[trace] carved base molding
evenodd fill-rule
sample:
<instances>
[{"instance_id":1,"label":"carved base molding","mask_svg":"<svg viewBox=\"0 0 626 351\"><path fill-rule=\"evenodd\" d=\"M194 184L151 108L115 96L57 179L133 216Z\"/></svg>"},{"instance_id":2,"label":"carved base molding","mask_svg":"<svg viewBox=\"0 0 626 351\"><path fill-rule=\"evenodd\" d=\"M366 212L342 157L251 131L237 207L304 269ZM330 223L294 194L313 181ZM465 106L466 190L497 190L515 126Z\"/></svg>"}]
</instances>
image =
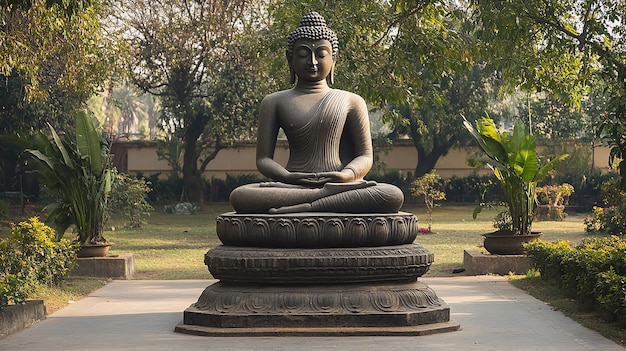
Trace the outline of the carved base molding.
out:
<instances>
[{"instance_id":1,"label":"carved base molding","mask_svg":"<svg viewBox=\"0 0 626 351\"><path fill-rule=\"evenodd\" d=\"M218 282L207 287L196 303L185 310L183 322L176 327L177 332L206 336L317 335L421 335L458 330L459 324L450 321L449 307L427 286L420 282L397 284L370 284L292 285L244 284Z\"/></svg>"},{"instance_id":2,"label":"carved base molding","mask_svg":"<svg viewBox=\"0 0 626 351\"><path fill-rule=\"evenodd\" d=\"M404 212L388 214L361 214L321 213L317 212L281 214L280 216L269 214L239 214L231 212L220 215L217 219L216 230L219 238L223 244L232 246L290 248L369 247L396 245L412 243L415 239L419 230L417 218L412 214Z\"/></svg>"},{"instance_id":3,"label":"carved base molding","mask_svg":"<svg viewBox=\"0 0 626 351\"><path fill-rule=\"evenodd\" d=\"M339 282L344 283L394 281L411 282L426 273L434 260L434 254L420 244L408 244L403 245L367 248L282 249L218 246L205 254L205 263L214 278L227 282L268 283L326 283Z\"/></svg>"}]
</instances>

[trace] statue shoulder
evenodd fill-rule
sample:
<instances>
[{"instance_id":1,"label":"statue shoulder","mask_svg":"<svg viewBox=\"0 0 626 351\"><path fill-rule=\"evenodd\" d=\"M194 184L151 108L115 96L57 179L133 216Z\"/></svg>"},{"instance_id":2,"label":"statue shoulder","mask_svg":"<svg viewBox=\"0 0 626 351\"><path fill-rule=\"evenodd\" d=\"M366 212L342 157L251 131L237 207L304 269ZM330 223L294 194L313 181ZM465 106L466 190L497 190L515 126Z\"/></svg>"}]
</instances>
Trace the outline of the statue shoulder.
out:
<instances>
[{"instance_id":1,"label":"statue shoulder","mask_svg":"<svg viewBox=\"0 0 626 351\"><path fill-rule=\"evenodd\" d=\"M367 111L367 105L363 97L355 93L347 91L336 89L334 89L336 92L343 95L345 100L349 102L350 109L353 110L363 111L363 110Z\"/></svg>"},{"instance_id":2,"label":"statue shoulder","mask_svg":"<svg viewBox=\"0 0 626 351\"><path fill-rule=\"evenodd\" d=\"M276 92L266 95L262 100L261 105L271 106L275 106L281 102L291 98L291 94L292 95L290 90L284 90Z\"/></svg>"},{"instance_id":3,"label":"statue shoulder","mask_svg":"<svg viewBox=\"0 0 626 351\"><path fill-rule=\"evenodd\" d=\"M341 94L351 102L355 104L365 104L365 100L359 95L355 93L348 91L337 89L333 89L336 93Z\"/></svg>"}]
</instances>

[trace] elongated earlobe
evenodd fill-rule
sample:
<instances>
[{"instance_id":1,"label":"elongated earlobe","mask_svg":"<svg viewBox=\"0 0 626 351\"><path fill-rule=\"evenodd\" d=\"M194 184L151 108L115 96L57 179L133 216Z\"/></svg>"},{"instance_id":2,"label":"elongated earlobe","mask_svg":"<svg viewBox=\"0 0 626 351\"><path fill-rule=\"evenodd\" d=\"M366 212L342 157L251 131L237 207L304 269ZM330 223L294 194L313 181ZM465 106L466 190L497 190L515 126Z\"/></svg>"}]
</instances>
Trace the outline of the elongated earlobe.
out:
<instances>
[{"instance_id":1,"label":"elongated earlobe","mask_svg":"<svg viewBox=\"0 0 626 351\"><path fill-rule=\"evenodd\" d=\"M294 68L290 65L290 83L293 84L296 82L296 76Z\"/></svg>"},{"instance_id":2,"label":"elongated earlobe","mask_svg":"<svg viewBox=\"0 0 626 351\"><path fill-rule=\"evenodd\" d=\"M334 60L330 71L330 83L331 85L334 84L334 73L335 67L335 63Z\"/></svg>"}]
</instances>

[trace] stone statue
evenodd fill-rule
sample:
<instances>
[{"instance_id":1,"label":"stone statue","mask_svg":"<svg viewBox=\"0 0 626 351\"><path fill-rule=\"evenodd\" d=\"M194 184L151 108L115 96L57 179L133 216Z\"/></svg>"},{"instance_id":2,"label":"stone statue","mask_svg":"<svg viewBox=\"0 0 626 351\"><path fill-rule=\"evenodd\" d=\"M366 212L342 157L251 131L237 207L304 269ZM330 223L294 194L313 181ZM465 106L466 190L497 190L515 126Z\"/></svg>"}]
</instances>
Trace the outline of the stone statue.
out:
<instances>
[{"instance_id":1,"label":"stone statue","mask_svg":"<svg viewBox=\"0 0 626 351\"><path fill-rule=\"evenodd\" d=\"M292 82L297 84L291 89L277 92L264 97L260 107L256 161L258 170L273 181L242 186L231 192L230 201L237 213L283 213L306 212L382 213L396 213L403 203L403 193L396 186L368 181L363 179L372 166L373 156L367 105L359 95L328 87L327 76L332 81L338 50L338 41L335 33L327 27L324 18L316 12L312 12L302 18L299 28L289 35L286 54L290 69ZM284 167L273 159L277 136L281 127L287 136L290 153L288 164Z\"/></svg>"},{"instance_id":2,"label":"stone statue","mask_svg":"<svg viewBox=\"0 0 626 351\"><path fill-rule=\"evenodd\" d=\"M326 80L329 76L332 84L334 66L338 50L336 37L319 14L312 12L303 18L299 27L289 36L287 56L294 88L265 96L261 105L258 131L257 168L272 181L239 187L231 193L231 202L236 212L223 213L216 220L216 233L222 244L205 253L204 261L213 278L220 280L206 287L196 302L184 311L183 320L176 328L177 332L208 336L273 335L298 336L329 335L421 335L458 330L459 324L450 320L449 308L430 287L417 280L429 270L435 255L415 241L419 230L417 217L410 213L398 211L403 201L403 194L396 186L363 180L373 161L367 106L361 96L328 87ZM281 128L289 140L290 156L285 168L273 159L277 136Z\"/></svg>"}]
</instances>

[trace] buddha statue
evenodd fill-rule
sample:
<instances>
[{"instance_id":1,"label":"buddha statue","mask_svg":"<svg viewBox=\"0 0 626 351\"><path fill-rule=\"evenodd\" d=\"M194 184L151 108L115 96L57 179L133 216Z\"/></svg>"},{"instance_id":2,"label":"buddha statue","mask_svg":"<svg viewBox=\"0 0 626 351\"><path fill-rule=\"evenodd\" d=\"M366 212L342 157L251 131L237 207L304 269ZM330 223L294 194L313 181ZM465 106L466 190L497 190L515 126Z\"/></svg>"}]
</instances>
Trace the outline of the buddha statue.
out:
<instances>
[{"instance_id":1,"label":"buddha statue","mask_svg":"<svg viewBox=\"0 0 626 351\"><path fill-rule=\"evenodd\" d=\"M298 28L289 35L286 53L294 88L269 94L262 101L259 114L256 162L258 170L272 181L245 185L237 188L231 193L230 202L237 213L284 213L307 212L370 213L396 213L400 208L404 199L402 191L393 185L364 180L373 163L373 155L367 106L363 98L354 93L332 88L328 85L327 78L332 82L338 51L337 35L327 26L323 17L314 11L303 17ZM286 167L273 160L279 129L284 131L288 141L290 154Z\"/></svg>"}]
</instances>

